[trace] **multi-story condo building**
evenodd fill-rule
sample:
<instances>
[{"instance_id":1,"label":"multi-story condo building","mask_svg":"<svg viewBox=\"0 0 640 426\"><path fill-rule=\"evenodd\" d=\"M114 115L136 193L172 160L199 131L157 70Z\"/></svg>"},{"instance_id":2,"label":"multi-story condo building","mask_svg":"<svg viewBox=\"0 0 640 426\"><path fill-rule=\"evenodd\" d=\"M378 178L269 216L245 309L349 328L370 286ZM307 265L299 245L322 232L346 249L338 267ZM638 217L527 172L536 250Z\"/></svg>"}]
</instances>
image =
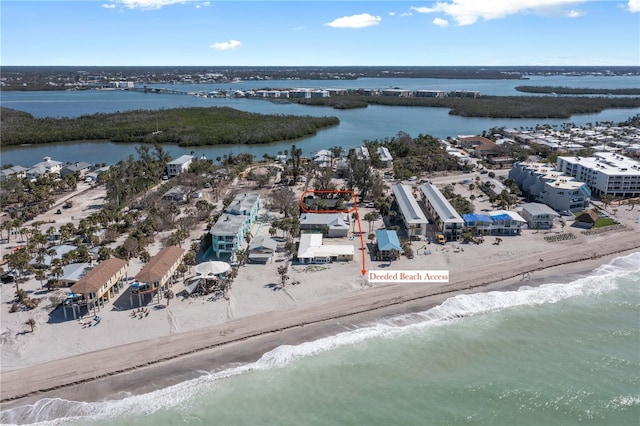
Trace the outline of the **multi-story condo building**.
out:
<instances>
[{"instance_id":1,"label":"multi-story condo building","mask_svg":"<svg viewBox=\"0 0 640 426\"><path fill-rule=\"evenodd\" d=\"M640 197L640 162L616 153L604 152L596 152L593 157L581 157L577 156L567 157L557 157L557 170L573 177L577 180L585 183L592 191L600 196L605 195L616 197Z\"/></svg>"},{"instance_id":2,"label":"multi-story condo building","mask_svg":"<svg viewBox=\"0 0 640 426\"><path fill-rule=\"evenodd\" d=\"M392 191L401 217L405 227L410 237L417 237L421 238L426 236L427 230L428 220L412 193L411 187L403 184L397 184L392 187Z\"/></svg>"},{"instance_id":3,"label":"multi-story condo building","mask_svg":"<svg viewBox=\"0 0 640 426\"><path fill-rule=\"evenodd\" d=\"M422 193L422 197L427 213L433 220L438 229L445 237L448 241L460 239L464 226L464 221L463 219L439 190L434 185L426 183L420 186Z\"/></svg>"},{"instance_id":4,"label":"multi-story condo building","mask_svg":"<svg viewBox=\"0 0 640 426\"><path fill-rule=\"evenodd\" d=\"M558 171L552 166L535 162L520 162L513 165L509 175L528 197L529 200L545 204L557 211L569 210L574 212L581 211L590 204L591 192L589 187L583 182L577 180Z\"/></svg>"}]
</instances>

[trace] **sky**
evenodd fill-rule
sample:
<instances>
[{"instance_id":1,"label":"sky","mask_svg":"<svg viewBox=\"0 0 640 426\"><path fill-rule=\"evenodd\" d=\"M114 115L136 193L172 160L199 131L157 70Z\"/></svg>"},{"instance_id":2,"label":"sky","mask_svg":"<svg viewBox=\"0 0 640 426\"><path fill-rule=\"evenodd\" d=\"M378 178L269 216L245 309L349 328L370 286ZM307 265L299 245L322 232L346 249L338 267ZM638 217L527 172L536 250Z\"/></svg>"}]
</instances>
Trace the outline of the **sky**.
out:
<instances>
[{"instance_id":1,"label":"sky","mask_svg":"<svg viewBox=\"0 0 640 426\"><path fill-rule=\"evenodd\" d=\"M2 0L0 4L0 65L166 66L487 66L514 65L547 66L578 65L640 66L640 0L547 0L329 1L286 0L278 1L120 0L56 1Z\"/></svg>"}]
</instances>

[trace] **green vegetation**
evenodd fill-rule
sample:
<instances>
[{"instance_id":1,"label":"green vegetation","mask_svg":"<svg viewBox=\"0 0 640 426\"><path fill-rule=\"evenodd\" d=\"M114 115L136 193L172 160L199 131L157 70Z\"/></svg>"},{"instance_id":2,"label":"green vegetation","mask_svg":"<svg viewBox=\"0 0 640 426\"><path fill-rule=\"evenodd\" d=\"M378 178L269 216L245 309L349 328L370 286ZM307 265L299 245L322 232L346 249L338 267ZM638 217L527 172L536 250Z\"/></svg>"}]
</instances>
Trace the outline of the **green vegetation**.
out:
<instances>
[{"instance_id":1,"label":"green vegetation","mask_svg":"<svg viewBox=\"0 0 640 426\"><path fill-rule=\"evenodd\" d=\"M596 221L593 227L596 228L600 228L613 225L616 223L614 219L610 218L605 218L601 217L596 220Z\"/></svg>"},{"instance_id":2,"label":"green vegetation","mask_svg":"<svg viewBox=\"0 0 640 426\"><path fill-rule=\"evenodd\" d=\"M189 108L165 109L156 111L140 110L107 114L101 113L73 118L35 118L30 114L5 108L0 109L0 125L2 129L2 145L32 144L84 140L110 140L116 142L136 142L173 143L183 146L190 146L228 144L259 144L299 138L315 134L320 129L338 125L340 121L335 117L319 117L284 115L267 115L240 111L227 107Z\"/></svg>"},{"instance_id":3,"label":"green vegetation","mask_svg":"<svg viewBox=\"0 0 640 426\"><path fill-rule=\"evenodd\" d=\"M459 194L454 193L451 186L447 186L441 189L442 193L459 215L474 213L474 206L470 201Z\"/></svg>"},{"instance_id":4,"label":"green vegetation","mask_svg":"<svg viewBox=\"0 0 640 426\"><path fill-rule=\"evenodd\" d=\"M432 136L419 134L415 139L403 132L399 132L397 136L389 140L385 141L384 145L388 148L394 159L393 164L394 174L397 179L407 179L419 173L461 169L456 158L448 154L443 146L438 139ZM375 146L372 150L370 147L370 152L375 152Z\"/></svg>"},{"instance_id":5,"label":"green vegetation","mask_svg":"<svg viewBox=\"0 0 640 426\"><path fill-rule=\"evenodd\" d=\"M362 107L364 103L388 106L441 107L452 109L448 114L469 117L510 118L568 118L575 114L596 113L606 109L615 108L635 108L640 107L640 98L570 97L566 96L548 97L518 96L483 96L476 98L460 98L454 97L436 98L378 96L345 95L327 98L307 99L291 99L291 101L302 104L328 106L336 108L355 108Z\"/></svg>"},{"instance_id":6,"label":"green vegetation","mask_svg":"<svg viewBox=\"0 0 640 426\"><path fill-rule=\"evenodd\" d=\"M607 89L585 88L576 88L553 86L518 86L514 88L518 91L528 93L552 94L573 95L640 95L640 88Z\"/></svg>"}]
</instances>

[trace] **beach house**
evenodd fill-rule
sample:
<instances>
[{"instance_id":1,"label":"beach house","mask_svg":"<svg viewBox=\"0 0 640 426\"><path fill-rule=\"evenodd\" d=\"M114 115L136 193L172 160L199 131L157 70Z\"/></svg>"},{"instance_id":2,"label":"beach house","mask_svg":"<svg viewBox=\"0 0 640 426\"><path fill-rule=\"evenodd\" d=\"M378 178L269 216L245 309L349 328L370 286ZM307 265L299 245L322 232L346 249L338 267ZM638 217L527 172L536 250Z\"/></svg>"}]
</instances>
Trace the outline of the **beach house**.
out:
<instances>
[{"instance_id":1,"label":"beach house","mask_svg":"<svg viewBox=\"0 0 640 426\"><path fill-rule=\"evenodd\" d=\"M550 229L554 226L554 222L559 219L560 215L548 206L541 203L527 203L520 206L521 215L527 222L529 229Z\"/></svg>"},{"instance_id":2,"label":"beach house","mask_svg":"<svg viewBox=\"0 0 640 426\"><path fill-rule=\"evenodd\" d=\"M63 177L67 175L71 174L75 176L80 179L83 179L87 173L88 173L92 170L93 166L86 162L81 162L83 161L63 166L60 171L60 176Z\"/></svg>"},{"instance_id":3,"label":"beach house","mask_svg":"<svg viewBox=\"0 0 640 426\"><path fill-rule=\"evenodd\" d=\"M128 269L128 262L124 260L116 258L111 258L102 262L86 273L86 275L73 284L69 290L68 296L63 305L65 319L66 317L66 308L72 308L74 319L76 318L76 310L85 307L89 310L93 309L95 314L96 308L103 307L105 303L112 297L119 292L123 285L122 281L126 276Z\"/></svg>"},{"instance_id":4,"label":"beach house","mask_svg":"<svg viewBox=\"0 0 640 426\"><path fill-rule=\"evenodd\" d=\"M155 293L159 300L161 296L159 290L166 289L171 284L175 274L183 259L186 250L176 246L169 246L162 249L144 265L142 269L136 274L134 283L130 285L131 294L138 294L139 303L141 303L141 294Z\"/></svg>"},{"instance_id":5,"label":"beach house","mask_svg":"<svg viewBox=\"0 0 640 426\"><path fill-rule=\"evenodd\" d=\"M350 216L346 213L303 213L300 217L300 229L304 231L315 232L324 234L327 237L346 237L350 228Z\"/></svg>"},{"instance_id":6,"label":"beach house","mask_svg":"<svg viewBox=\"0 0 640 426\"><path fill-rule=\"evenodd\" d=\"M270 237L258 236L253 238L248 249L248 258L251 263L266 263L273 260L277 247L277 242Z\"/></svg>"},{"instance_id":7,"label":"beach house","mask_svg":"<svg viewBox=\"0 0 640 426\"><path fill-rule=\"evenodd\" d=\"M8 168L0 170L0 181L4 181L13 176L18 179L22 179L22 178L26 177L27 168L18 165L16 166L8 167Z\"/></svg>"},{"instance_id":8,"label":"beach house","mask_svg":"<svg viewBox=\"0 0 640 426\"><path fill-rule=\"evenodd\" d=\"M488 235L491 233L492 227L493 222L491 217L486 214L482 214L470 213L468 214L463 214L462 217L464 221L465 226L469 232L471 232L475 234Z\"/></svg>"},{"instance_id":9,"label":"beach house","mask_svg":"<svg viewBox=\"0 0 640 426\"><path fill-rule=\"evenodd\" d=\"M523 227L527 222L523 217L514 211L504 210L495 210L497 211L487 212L492 221L491 230L491 235L519 235Z\"/></svg>"},{"instance_id":10,"label":"beach house","mask_svg":"<svg viewBox=\"0 0 640 426\"><path fill-rule=\"evenodd\" d=\"M334 261L346 261L353 260L355 252L354 245L323 244L323 238L322 234L316 233L304 233L300 235L300 239L297 258L299 262L304 264L327 263Z\"/></svg>"},{"instance_id":11,"label":"beach house","mask_svg":"<svg viewBox=\"0 0 640 426\"><path fill-rule=\"evenodd\" d=\"M381 146L376 149L376 151L380 160L384 163L386 167L392 167L392 164L393 158L387 147Z\"/></svg>"},{"instance_id":12,"label":"beach house","mask_svg":"<svg viewBox=\"0 0 640 426\"><path fill-rule=\"evenodd\" d=\"M220 216L209 232L212 244L211 249L218 259L222 255L232 255L235 251L239 249L244 239L244 235L248 228L245 216L229 214L226 213Z\"/></svg>"},{"instance_id":13,"label":"beach house","mask_svg":"<svg viewBox=\"0 0 640 426\"><path fill-rule=\"evenodd\" d=\"M50 159L52 157L44 157L42 161L33 165L26 173L26 177L30 179L35 179L39 177L49 173L59 175L62 167L62 162Z\"/></svg>"},{"instance_id":14,"label":"beach house","mask_svg":"<svg viewBox=\"0 0 640 426\"><path fill-rule=\"evenodd\" d=\"M376 241L376 245L375 260L385 260L389 261L398 259L402 250L397 233L393 230L388 230L380 229L375 231Z\"/></svg>"},{"instance_id":15,"label":"beach house","mask_svg":"<svg viewBox=\"0 0 640 426\"><path fill-rule=\"evenodd\" d=\"M211 240L211 249L218 259L222 255L227 255L232 256L241 246L246 233L250 230L252 224L257 220L260 207L260 195L257 193L243 193L236 196L225 210L225 213L220 216L209 232Z\"/></svg>"},{"instance_id":16,"label":"beach house","mask_svg":"<svg viewBox=\"0 0 640 426\"><path fill-rule=\"evenodd\" d=\"M184 172L188 170L194 158L192 155L183 155L172 161L167 163L166 170L167 176L171 178L179 175Z\"/></svg>"},{"instance_id":17,"label":"beach house","mask_svg":"<svg viewBox=\"0 0 640 426\"><path fill-rule=\"evenodd\" d=\"M244 216L248 225L252 224L258 218L258 214L261 204L260 194L256 193L243 193L235 196L235 197L229 206L225 209L225 213L241 216Z\"/></svg>"}]
</instances>

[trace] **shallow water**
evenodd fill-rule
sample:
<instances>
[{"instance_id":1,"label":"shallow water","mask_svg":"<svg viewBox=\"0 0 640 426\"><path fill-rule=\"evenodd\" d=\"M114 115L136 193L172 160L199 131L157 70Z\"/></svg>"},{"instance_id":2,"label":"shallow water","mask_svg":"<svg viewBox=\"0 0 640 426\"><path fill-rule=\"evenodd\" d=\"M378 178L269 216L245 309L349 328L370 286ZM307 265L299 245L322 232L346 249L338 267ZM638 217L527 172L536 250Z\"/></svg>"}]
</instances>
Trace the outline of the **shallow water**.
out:
<instances>
[{"instance_id":1,"label":"shallow water","mask_svg":"<svg viewBox=\"0 0 640 426\"><path fill-rule=\"evenodd\" d=\"M637 425L640 417L640 252L614 260L581 279L510 291L456 296L426 312L402 316L297 346L282 346L269 352L255 363L235 366L147 394L127 397L121 400L86 403L44 399L33 405L1 412L2 423L84 424L115 425L232 424L592 424Z\"/></svg>"}]
</instances>

